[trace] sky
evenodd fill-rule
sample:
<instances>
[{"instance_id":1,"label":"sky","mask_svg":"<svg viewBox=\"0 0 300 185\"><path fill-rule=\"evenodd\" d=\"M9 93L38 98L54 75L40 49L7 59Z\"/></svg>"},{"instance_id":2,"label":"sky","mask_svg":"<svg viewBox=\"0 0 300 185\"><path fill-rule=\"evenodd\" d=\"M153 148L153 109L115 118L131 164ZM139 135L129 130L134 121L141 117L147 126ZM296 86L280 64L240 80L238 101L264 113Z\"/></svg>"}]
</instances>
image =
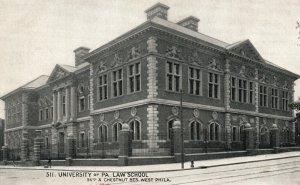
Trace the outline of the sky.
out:
<instances>
[{"instance_id":1,"label":"sky","mask_svg":"<svg viewBox=\"0 0 300 185\"><path fill-rule=\"evenodd\" d=\"M146 15L144 11L159 1L155 0L28 0L24 1L14 0L0 0L0 85L0 97L41 75L49 75L57 63L61 64L74 65L74 55L73 50L81 46L85 46L93 50L146 21ZM199 32L229 43L233 43L242 40L249 39L263 57L268 60L295 73L300 74L300 29L296 29L296 22L300 20L300 0L274 0L270 1L260 0L251 0L247 1L237 0L160 0L160 2L169 6L168 19L173 22L177 22L191 15L199 18ZM295 99L300 98L300 80L296 80ZM4 118L4 102L0 101L0 118Z\"/></svg>"}]
</instances>

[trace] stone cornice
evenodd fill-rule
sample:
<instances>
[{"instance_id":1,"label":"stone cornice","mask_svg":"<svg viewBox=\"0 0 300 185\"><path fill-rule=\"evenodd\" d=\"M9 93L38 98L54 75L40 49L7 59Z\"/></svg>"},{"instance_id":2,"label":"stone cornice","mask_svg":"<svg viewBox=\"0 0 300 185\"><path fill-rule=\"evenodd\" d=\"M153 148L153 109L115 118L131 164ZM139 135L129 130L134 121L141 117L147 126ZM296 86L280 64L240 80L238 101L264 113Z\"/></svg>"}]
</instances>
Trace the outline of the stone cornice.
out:
<instances>
[{"instance_id":1,"label":"stone cornice","mask_svg":"<svg viewBox=\"0 0 300 185\"><path fill-rule=\"evenodd\" d=\"M90 115L96 115L117 110L125 109L133 107L145 105L150 104L156 104L174 106L180 106L180 102L179 101L169 100L154 98L148 98L150 99L145 99L128 103L123 104L109 107L105 108L99 109L92 111ZM249 111L236 109L229 108L226 112L227 113L233 113L249 115L259 117L265 117L275 119L286 120L290 120L294 117L281 116L270 114L258 113L253 111ZM219 107L207 105L193 103L187 102L183 102L183 107L190 108L196 108L200 110L207 110L221 112L225 112L225 108L223 107Z\"/></svg>"}]
</instances>

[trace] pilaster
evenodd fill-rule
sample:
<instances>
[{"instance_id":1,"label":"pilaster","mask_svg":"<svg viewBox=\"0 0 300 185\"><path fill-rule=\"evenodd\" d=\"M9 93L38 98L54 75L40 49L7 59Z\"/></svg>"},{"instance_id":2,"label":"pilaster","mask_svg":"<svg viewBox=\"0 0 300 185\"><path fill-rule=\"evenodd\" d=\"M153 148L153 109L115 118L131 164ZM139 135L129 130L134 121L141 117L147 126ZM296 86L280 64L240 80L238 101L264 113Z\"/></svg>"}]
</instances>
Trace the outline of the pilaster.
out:
<instances>
[{"instance_id":1,"label":"pilaster","mask_svg":"<svg viewBox=\"0 0 300 185\"><path fill-rule=\"evenodd\" d=\"M255 141L256 139L255 148L258 149L260 144L259 129L259 117L255 117L255 125L256 133L255 138L256 136Z\"/></svg>"},{"instance_id":2,"label":"pilaster","mask_svg":"<svg viewBox=\"0 0 300 185\"><path fill-rule=\"evenodd\" d=\"M28 95L24 93L22 95L22 126L27 126L28 124Z\"/></svg>"},{"instance_id":3,"label":"pilaster","mask_svg":"<svg viewBox=\"0 0 300 185\"><path fill-rule=\"evenodd\" d=\"M159 148L158 141L159 140L158 135L159 131L158 126L158 119L159 121L158 114L158 109L157 111L158 105L149 105L147 108L147 127L148 135L147 133L148 139L148 140L147 144L150 151L158 151Z\"/></svg>"},{"instance_id":4,"label":"pilaster","mask_svg":"<svg viewBox=\"0 0 300 185\"><path fill-rule=\"evenodd\" d=\"M259 90L258 75L258 70L256 67L255 72L255 84L254 82L255 86L254 88L255 92L255 99L254 97L255 101L255 112L259 112Z\"/></svg>"},{"instance_id":5,"label":"pilaster","mask_svg":"<svg viewBox=\"0 0 300 185\"><path fill-rule=\"evenodd\" d=\"M229 151L231 148L232 136L231 121L231 117L230 113L225 113L225 125L226 133L225 131L226 137L226 146Z\"/></svg>"},{"instance_id":6,"label":"pilaster","mask_svg":"<svg viewBox=\"0 0 300 185\"><path fill-rule=\"evenodd\" d=\"M229 59L226 59L225 71L224 78L224 100L225 110L226 112L229 111L230 107L230 63Z\"/></svg>"},{"instance_id":7,"label":"pilaster","mask_svg":"<svg viewBox=\"0 0 300 185\"><path fill-rule=\"evenodd\" d=\"M148 81L147 85L148 87L147 92L148 90L148 98L156 98L158 94L157 89L158 89L157 82L157 62L158 64L156 57L152 55L151 55L147 57L148 64L147 62L147 72L148 78L147 76ZM155 37L150 37L147 42L148 46L147 49L149 53L157 53L156 46L157 48L156 39Z\"/></svg>"},{"instance_id":8,"label":"pilaster","mask_svg":"<svg viewBox=\"0 0 300 185\"><path fill-rule=\"evenodd\" d=\"M93 66L94 65L90 64L90 82L89 80L90 84L89 83L90 87L90 91L89 89L90 97L90 111L92 112L94 109L94 104L93 85L94 87L93 80L94 76L93 75ZM89 147L90 153L94 152L93 151L94 135L94 119L95 118L91 117L89 127L90 125L89 138L89 144L90 142Z\"/></svg>"}]
</instances>

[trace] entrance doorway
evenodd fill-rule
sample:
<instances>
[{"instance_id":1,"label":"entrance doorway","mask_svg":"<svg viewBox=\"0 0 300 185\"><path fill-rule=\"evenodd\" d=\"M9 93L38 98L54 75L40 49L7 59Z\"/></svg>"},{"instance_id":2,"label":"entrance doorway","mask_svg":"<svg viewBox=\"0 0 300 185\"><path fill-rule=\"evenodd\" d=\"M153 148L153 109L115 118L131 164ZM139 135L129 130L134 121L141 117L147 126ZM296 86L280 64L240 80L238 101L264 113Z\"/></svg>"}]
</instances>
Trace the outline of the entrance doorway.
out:
<instances>
[{"instance_id":1,"label":"entrance doorway","mask_svg":"<svg viewBox=\"0 0 300 185\"><path fill-rule=\"evenodd\" d=\"M58 158L64 158L65 156L65 143L64 132L59 132L58 148Z\"/></svg>"}]
</instances>

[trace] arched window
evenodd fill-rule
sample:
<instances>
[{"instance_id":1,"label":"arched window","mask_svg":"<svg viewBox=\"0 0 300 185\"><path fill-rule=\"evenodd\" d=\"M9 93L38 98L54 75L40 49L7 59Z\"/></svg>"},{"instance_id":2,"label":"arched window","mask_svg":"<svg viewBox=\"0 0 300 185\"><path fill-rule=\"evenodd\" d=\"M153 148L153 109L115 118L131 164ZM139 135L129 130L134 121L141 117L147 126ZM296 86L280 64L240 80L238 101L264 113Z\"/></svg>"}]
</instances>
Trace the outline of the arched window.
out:
<instances>
[{"instance_id":1,"label":"arched window","mask_svg":"<svg viewBox=\"0 0 300 185\"><path fill-rule=\"evenodd\" d=\"M141 125L139 121L138 120L135 120L131 121L129 125L130 125L130 129L132 132L132 140L140 140L141 138Z\"/></svg>"},{"instance_id":2,"label":"arched window","mask_svg":"<svg viewBox=\"0 0 300 185\"><path fill-rule=\"evenodd\" d=\"M239 139L240 141L244 141L245 135L245 129L244 131L245 127L244 125L241 125L239 131Z\"/></svg>"},{"instance_id":3,"label":"arched window","mask_svg":"<svg viewBox=\"0 0 300 185\"><path fill-rule=\"evenodd\" d=\"M118 141L119 135L119 133L122 129L122 124L118 122L114 124L113 127L113 131L114 141Z\"/></svg>"},{"instance_id":4,"label":"arched window","mask_svg":"<svg viewBox=\"0 0 300 185\"><path fill-rule=\"evenodd\" d=\"M217 141L220 140L220 125L218 123L214 122L212 122L211 124L210 122L209 129L209 140L213 141Z\"/></svg>"},{"instance_id":5,"label":"arched window","mask_svg":"<svg viewBox=\"0 0 300 185\"><path fill-rule=\"evenodd\" d=\"M288 143L289 141L289 136L290 132L289 134L289 129L285 127L286 128L283 128L281 132L282 132L281 135L281 143Z\"/></svg>"},{"instance_id":6,"label":"arched window","mask_svg":"<svg viewBox=\"0 0 300 185\"><path fill-rule=\"evenodd\" d=\"M168 121L168 130L167 131L168 139L171 139L171 135L173 126L175 119L171 119L173 120Z\"/></svg>"},{"instance_id":7,"label":"arched window","mask_svg":"<svg viewBox=\"0 0 300 185\"><path fill-rule=\"evenodd\" d=\"M108 140L108 130L106 125L100 125L98 129L98 133L99 135L98 134L99 138L98 136L100 142L107 142Z\"/></svg>"},{"instance_id":8,"label":"arched window","mask_svg":"<svg viewBox=\"0 0 300 185\"><path fill-rule=\"evenodd\" d=\"M194 121L190 123L190 139L193 140L200 140L201 124L199 122L195 121Z\"/></svg>"},{"instance_id":9,"label":"arched window","mask_svg":"<svg viewBox=\"0 0 300 185\"><path fill-rule=\"evenodd\" d=\"M260 143L263 148L264 146L269 144L269 131L267 127L262 127L260 130Z\"/></svg>"}]
</instances>

